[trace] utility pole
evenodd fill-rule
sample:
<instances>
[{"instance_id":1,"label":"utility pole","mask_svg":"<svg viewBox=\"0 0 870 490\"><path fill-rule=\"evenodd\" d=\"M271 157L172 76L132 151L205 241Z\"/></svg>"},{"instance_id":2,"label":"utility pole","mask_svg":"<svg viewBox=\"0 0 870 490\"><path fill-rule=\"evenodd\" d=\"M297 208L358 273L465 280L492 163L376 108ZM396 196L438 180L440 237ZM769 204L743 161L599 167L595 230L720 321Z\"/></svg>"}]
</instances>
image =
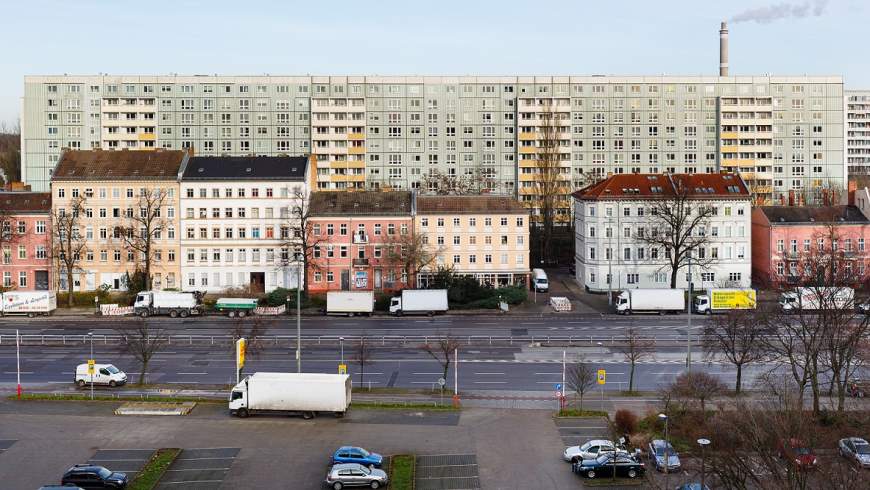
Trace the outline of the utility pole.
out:
<instances>
[{"instance_id":1,"label":"utility pole","mask_svg":"<svg viewBox=\"0 0 870 490\"><path fill-rule=\"evenodd\" d=\"M297 373L301 373L301 294L303 267L303 263L301 255L297 255L297 260L299 264L297 278L297 317L296 321L297 331L296 360L297 362Z\"/></svg>"},{"instance_id":2,"label":"utility pole","mask_svg":"<svg viewBox=\"0 0 870 490\"><path fill-rule=\"evenodd\" d=\"M16 353L17 375L17 398L20 399L22 394L21 382L20 357L20 348L19 331L20 330L16 329Z\"/></svg>"},{"instance_id":3,"label":"utility pole","mask_svg":"<svg viewBox=\"0 0 870 490\"><path fill-rule=\"evenodd\" d=\"M90 380L90 392L91 390L90 397L92 401L94 398L94 377L96 368L94 364L93 366L89 366ZM93 332L89 332L88 335L90 342L90 360L94 360L93 349Z\"/></svg>"},{"instance_id":4,"label":"utility pole","mask_svg":"<svg viewBox=\"0 0 870 490\"><path fill-rule=\"evenodd\" d=\"M687 353L686 364L687 372L691 370L692 355L691 350L692 310L692 270L691 251L689 251L688 264L688 305L687 312L688 310L687 323Z\"/></svg>"}]
</instances>

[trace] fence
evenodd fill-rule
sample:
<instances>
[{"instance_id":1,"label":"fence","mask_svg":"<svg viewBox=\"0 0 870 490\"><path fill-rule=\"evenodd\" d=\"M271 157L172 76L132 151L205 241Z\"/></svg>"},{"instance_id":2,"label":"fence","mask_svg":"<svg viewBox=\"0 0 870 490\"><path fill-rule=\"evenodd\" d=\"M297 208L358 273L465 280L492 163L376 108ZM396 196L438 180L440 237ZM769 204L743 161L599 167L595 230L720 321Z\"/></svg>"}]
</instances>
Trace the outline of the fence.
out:
<instances>
[{"instance_id":1,"label":"fence","mask_svg":"<svg viewBox=\"0 0 870 490\"><path fill-rule=\"evenodd\" d=\"M256 315L269 316L275 316L284 314L286 311L286 306L284 305L274 307L258 307L253 310Z\"/></svg>"},{"instance_id":2,"label":"fence","mask_svg":"<svg viewBox=\"0 0 870 490\"><path fill-rule=\"evenodd\" d=\"M131 315L134 311L132 306L120 307L116 304L100 304L100 312L102 316L120 316Z\"/></svg>"}]
</instances>

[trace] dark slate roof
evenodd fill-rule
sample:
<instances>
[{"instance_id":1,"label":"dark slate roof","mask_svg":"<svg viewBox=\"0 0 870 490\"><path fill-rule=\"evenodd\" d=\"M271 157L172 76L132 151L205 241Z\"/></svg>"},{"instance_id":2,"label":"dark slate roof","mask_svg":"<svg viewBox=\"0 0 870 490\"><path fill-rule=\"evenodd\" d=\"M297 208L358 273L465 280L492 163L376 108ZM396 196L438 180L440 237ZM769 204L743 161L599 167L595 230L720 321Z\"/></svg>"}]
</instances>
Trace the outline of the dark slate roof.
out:
<instances>
[{"instance_id":1,"label":"dark slate roof","mask_svg":"<svg viewBox=\"0 0 870 490\"><path fill-rule=\"evenodd\" d=\"M186 165L182 169L181 181L196 180L269 180L304 181L308 158L303 156L256 156L242 157L220 156L198 156L190 158Z\"/></svg>"},{"instance_id":2,"label":"dark slate roof","mask_svg":"<svg viewBox=\"0 0 870 490\"><path fill-rule=\"evenodd\" d=\"M502 196L418 196L416 203L417 214L484 214L491 213L514 214L528 214L529 210L514 198Z\"/></svg>"},{"instance_id":3,"label":"dark slate roof","mask_svg":"<svg viewBox=\"0 0 870 490\"><path fill-rule=\"evenodd\" d=\"M310 193L309 215L313 216L335 216L358 215L394 216L411 216L411 193L406 191L323 191Z\"/></svg>"},{"instance_id":4,"label":"dark slate roof","mask_svg":"<svg viewBox=\"0 0 870 490\"><path fill-rule=\"evenodd\" d=\"M159 150L72 150L64 152L52 176L52 181L101 181L124 180L176 180L182 163L189 157L186 151Z\"/></svg>"},{"instance_id":5,"label":"dark slate roof","mask_svg":"<svg viewBox=\"0 0 870 490\"><path fill-rule=\"evenodd\" d=\"M744 199L750 197L750 192L741 178L737 174L719 173L711 174L615 174L601 181L574 192L573 196L579 200L614 199L626 198L643 199L669 198L676 195L678 187L682 186L687 189L690 197L700 199L722 199L733 198Z\"/></svg>"},{"instance_id":6,"label":"dark slate roof","mask_svg":"<svg viewBox=\"0 0 870 490\"><path fill-rule=\"evenodd\" d=\"M51 193L20 192L14 191L12 192L0 192L0 212L12 214L23 214L36 213L41 214L50 212L51 206Z\"/></svg>"},{"instance_id":7,"label":"dark slate roof","mask_svg":"<svg viewBox=\"0 0 870 490\"><path fill-rule=\"evenodd\" d=\"M857 224L870 224L870 220L855 206L840 205L836 206L814 207L801 206L797 207L775 206L764 206L760 208L769 222L773 225L783 225L796 224L805 225L815 223L835 222Z\"/></svg>"}]
</instances>

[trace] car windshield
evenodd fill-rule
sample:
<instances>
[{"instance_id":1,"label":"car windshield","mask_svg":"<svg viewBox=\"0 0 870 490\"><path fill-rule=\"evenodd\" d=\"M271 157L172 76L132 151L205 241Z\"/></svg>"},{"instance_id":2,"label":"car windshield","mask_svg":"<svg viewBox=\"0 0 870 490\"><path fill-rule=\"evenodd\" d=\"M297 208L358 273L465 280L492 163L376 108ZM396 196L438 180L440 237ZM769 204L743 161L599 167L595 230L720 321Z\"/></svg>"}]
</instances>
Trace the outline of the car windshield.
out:
<instances>
[{"instance_id":1,"label":"car windshield","mask_svg":"<svg viewBox=\"0 0 870 490\"><path fill-rule=\"evenodd\" d=\"M667 449L668 456L675 456L676 452L670 443L665 445L657 446L656 449L656 455L664 457Z\"/></svg>"},{"instance_id":2,"label":"car windshield","mask_svg":"<svg viewBox=\"0 0 870 490\"><path fill-rule=\"evenodd\" d=\"M580 446L580 450L582 451L586 451L588 449L592 446L592 442L590 441Z\"/></svg>"},{"instance_id":3,"label":"car windshield","mask_svg":"<svg viewBox=\"0 0 870 490\"><path fill-rule=\"evenodd\" d=\"M361 448L358 448L358 450L361 456L363 457L367 457L371 454L366 450Z\"/></svg>"},{"instance_id":4,"label":"car windshield","mask_svg":"<svg viewBox=\"0 0 870 490\"><path fill-rule=\"evenodd\" d=\"M859 444L857 445L856 446L856 451L854 451L858 454L870 454L870 444Z\"/></svg>"},{"instance_id":5,"label":"car windshield","mask_svg":"<svg viewBox=\"0 0 870 490\"><path fill-rule=\"evenodd\" d=\"M371 474L371 470L368 468L364 466L360 465L360 471L364 472L362 473L366 475L367 475Z\"/></svg>"},{"instance_id":6,"label":"car windshield","mask_svg":"<svg viewBox=\"0 0 870 490\"><path fill-rule=\"evenodd\" d=\"M106 369L112 374L116 374L120 372L120 370L114 366L113 365L109 365Z\"/></svg>"},{"instance_id":7,"label":"car windshield","mask_svg":"<svg viewBox=\"0 0 870 490\"><path fill-rule=\"evenodd\" d=\"M98 475L102 478L104 479L109 477L112 473L111 471L105 468L100 468L102 469L98 470Z\"/></svg>"},{"instance_id":8,"label":"car windshield","mask_svg":"<svg viewBox=\"0 0 870 490\"><path fill-rule=\"evenodd\" d=\"M799 455L807 455L811 454L811 450L809 448L803 447L796 447L798 448L794 448L794 452Z\"/></svg>"}]
</instances>

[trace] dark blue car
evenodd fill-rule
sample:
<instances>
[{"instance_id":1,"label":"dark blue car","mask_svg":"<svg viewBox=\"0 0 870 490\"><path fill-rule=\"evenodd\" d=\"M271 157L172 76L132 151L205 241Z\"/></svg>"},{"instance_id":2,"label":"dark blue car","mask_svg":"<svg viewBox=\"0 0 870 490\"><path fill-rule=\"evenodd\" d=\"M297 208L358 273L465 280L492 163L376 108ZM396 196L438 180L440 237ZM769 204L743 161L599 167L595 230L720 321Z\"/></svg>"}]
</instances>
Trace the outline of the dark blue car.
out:
<instances>
[{"instance_id":1,"label":"dark blue car","mask_svg":"<svg viewBox=\"0 0 870 490\"><path fill-rule=\"evenodd\" d=\"M380 467L383 461L383 457L379 454L370 452L363 448L350 446L344 446L335 451L332 458L333 464L344 463L356 463L368 466Z\"/></svg>"}]
</instances>

